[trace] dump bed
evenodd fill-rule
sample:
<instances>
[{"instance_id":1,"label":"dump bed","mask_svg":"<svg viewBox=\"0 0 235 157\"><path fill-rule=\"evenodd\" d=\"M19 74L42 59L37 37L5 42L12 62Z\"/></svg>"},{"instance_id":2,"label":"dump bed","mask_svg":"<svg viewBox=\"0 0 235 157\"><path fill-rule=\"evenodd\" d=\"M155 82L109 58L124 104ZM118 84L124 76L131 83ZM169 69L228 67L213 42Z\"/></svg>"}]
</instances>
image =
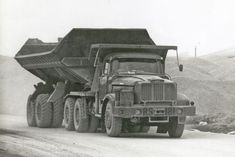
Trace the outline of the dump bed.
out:
<instances>
[{"instance_id":1,"label":"dump bed","mask_svg":"<svg viewBox=\"0 0 235 157\"><path fill-rule=\"evenodd\" d=\"M45 81L51 81L68 80L72 82L85 83L91 83L93 79L94 70L94 58L89 58L90 49L92 44L123 44L146 45L155 45L149 36L145 29L72 29L62 40L57 43L45 43L37 39L30 39L27 41L16 55L15 58L18 61L20 65L33 74Z\"/></svg>"}]
</instances>

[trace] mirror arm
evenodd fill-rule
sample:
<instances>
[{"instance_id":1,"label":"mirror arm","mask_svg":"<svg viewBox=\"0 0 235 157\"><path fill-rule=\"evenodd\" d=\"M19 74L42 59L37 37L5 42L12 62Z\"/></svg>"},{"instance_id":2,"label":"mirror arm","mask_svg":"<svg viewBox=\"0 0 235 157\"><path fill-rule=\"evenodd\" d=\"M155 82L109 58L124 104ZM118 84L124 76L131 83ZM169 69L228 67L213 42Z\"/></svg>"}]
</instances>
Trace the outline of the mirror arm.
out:
<instances>
[{"instance_id":1,"label":"mirror arm","mask_svg":"<svg viewBox=\"0 0 235 157\"><path fill-rule=\"evenodd\" d=\"M178 53L178 49L176 49L177 64L179 68L179 66L180 66Z\"/></svg>"}]
</instances>

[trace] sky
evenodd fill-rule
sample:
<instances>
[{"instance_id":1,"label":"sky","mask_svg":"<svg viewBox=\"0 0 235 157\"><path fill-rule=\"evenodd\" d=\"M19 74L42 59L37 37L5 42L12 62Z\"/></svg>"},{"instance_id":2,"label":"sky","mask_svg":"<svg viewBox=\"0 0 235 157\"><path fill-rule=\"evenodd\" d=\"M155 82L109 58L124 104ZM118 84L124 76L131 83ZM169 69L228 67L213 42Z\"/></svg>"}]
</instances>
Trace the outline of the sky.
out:
<instances>
[{"instance_id":1,"label":"sky","mask_svg":"<svg viewBox=\"0 0 235 157\"><path fill-rule=\"evenodd\" d=\"M235 0L0 0L0 55L14 56L28 38L38 38L46 42L51 42L56 41L58 37L64 37L73 27L80 28L146 28L150 35L157 45L178 45L180 55L189 56L193 56L195 47L197 47L197 52L199 56L229 48L235 48Z\"/></svg>"}]
</instances>

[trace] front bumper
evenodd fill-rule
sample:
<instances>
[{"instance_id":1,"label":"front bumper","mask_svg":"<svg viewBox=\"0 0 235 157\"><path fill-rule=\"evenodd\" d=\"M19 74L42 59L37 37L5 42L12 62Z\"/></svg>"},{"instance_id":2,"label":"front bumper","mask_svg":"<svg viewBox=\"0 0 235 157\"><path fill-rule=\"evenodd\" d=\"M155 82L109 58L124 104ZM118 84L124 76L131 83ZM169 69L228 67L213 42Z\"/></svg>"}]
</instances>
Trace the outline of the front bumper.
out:
<instances>
[{"instance_id":1,"label":"front bumper","mask_svg":"<svg viewBox=\"0 0 235 157\"><path fill-rule=\"evenodd\" d=\"M136 117L150 117L171 116L192 116L196 114L196 107L194 106L146 106L134 105L130 107L125 107L115 106L115 107L113 112L115 117L129 118Z\"/></svg>"}]
</instances>

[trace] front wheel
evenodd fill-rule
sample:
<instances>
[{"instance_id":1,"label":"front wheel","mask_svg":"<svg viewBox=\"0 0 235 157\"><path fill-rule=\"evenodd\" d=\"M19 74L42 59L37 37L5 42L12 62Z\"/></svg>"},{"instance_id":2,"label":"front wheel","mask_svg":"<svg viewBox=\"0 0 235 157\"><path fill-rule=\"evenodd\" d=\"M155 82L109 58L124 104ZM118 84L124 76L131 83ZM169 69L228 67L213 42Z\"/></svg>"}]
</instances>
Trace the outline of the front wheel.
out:
<instances>
[{"instance_id":1,"label":"front wheel","mask_svg":"<svg viewBox=\"0 0 235 157\"><path fill-rule=\"evenodd\" d=\"M182 136L184 129L184 124L178 124L178 117L171 117L169 121L169 126L168 133L170 137L175 138L180 138Z\"/></svg>"},{"instance_id":2,"label":"front wheel","mask_svg":"<svg viewBox=\"0 0 235 157\"><path fill-rule=\"evenodd\" d=\"M107 104L105 112L105 122L106 134L107 132L108 136L115 137L120 135L122 127L122 119L118 117L114 117L113 112L113 106L111 101L110 100Z\"/></svg>"}]
</instances>

